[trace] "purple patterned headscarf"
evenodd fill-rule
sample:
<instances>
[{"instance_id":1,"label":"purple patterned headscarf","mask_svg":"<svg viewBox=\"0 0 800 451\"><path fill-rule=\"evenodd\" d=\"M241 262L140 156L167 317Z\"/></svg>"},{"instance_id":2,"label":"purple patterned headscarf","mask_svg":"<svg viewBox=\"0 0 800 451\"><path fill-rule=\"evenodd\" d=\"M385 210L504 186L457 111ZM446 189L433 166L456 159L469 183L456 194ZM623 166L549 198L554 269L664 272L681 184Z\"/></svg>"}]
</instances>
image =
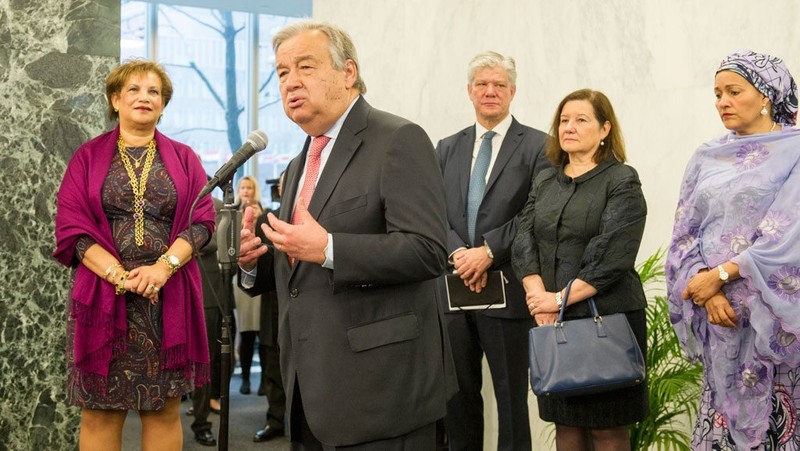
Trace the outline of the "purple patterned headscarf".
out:
<instances>
[{"instance_id":1,"label":"purple patterned headscarf","mask_svg":"<svg viewBox=\"0 0 800 451\"><path fill-rule=\"evenodd\" d=\"M725 70L732 71L742 76L760 92L769 98L772 104L771 117L779 124L790 126L795 126L798 109L798 103L797 86L782 59L765 54L756 53L749 50L738 50L725 58L721 63L717 72Z\"/></svg>"}]
</instances>

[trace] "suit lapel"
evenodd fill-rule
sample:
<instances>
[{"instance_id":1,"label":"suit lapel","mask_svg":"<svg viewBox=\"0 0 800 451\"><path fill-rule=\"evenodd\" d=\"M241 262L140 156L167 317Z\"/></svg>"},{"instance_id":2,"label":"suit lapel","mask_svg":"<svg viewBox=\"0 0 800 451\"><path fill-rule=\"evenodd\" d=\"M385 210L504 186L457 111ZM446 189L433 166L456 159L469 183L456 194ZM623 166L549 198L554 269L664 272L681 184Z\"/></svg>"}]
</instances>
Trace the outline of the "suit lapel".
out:
<instances>
[{"instance_id":1,"label":"suit lapel","mask_svg":"<svg viewBox=\"0 0 800 451\"><path fill-rule=\"evenodd\" d=\"M309 208L309 212L318 221L321 211L328 201L346 168L363 141L356 135L366 128L368 112L371 108L361 96L355 104L346 118L339 133L323 170L319 177Z\"/></svg>"},{"instance_id":2,"label":"suit lapel","mask_svg":"<svg viewBox=\"0 0 800 451\"><path fill-rule=\"evenodd\" d=\"M310 144L311 138L307 137L302 151L299 156L292 160L288 166L286 171L284 191L282 194L282 200L279 212L279 219L287 222L291 222L292 213L294 209L294 201L297 194L299 181L300 177L302 173L305 161Z\"/></svg>"},{"instance_id":3,"label":"suit lapel","mask_svg":"<svg viewBox=\"0 0 800 451\"><path fill-rule=\"evenodd\" d=\"M459 185L461 188L461 203L465 206L467 201L469 181L471 173L472 160L476 136L476 130L474 126L461 133L459 140L455 147L458 153L456 157L459 170Z\"/></svg>"},{"instance_id":4,"label":"suit lapel","mask_svg":"<svg viewBox=\"0 0 800 451\"><path fill-rule=\"evenodd\" d=\"M523 135L523 130L520 124L512 117L512 122L508 130L507 135L504 140L499 151L486 186L486 192L488 192L496 181L511 158L517 150L522 139Z\"/></svg>"},{"instance_id":5,"label":"suit lapel","mask_svg":"<svg viewBox=\"0 0 800 451\"><path fill-rule=\"evenodd\" d=\"M293 212L295 207L294 200L297 194L299 181L310 144L311 138L307 136L302 152L287 165L284 186L284 190L281 197L281 204L278 214L278 218L286 222L291 222ZM286 254L275 249L275 268L286 268L290 279L297 265L290 266Z\"/></svg>"}]
</instances>

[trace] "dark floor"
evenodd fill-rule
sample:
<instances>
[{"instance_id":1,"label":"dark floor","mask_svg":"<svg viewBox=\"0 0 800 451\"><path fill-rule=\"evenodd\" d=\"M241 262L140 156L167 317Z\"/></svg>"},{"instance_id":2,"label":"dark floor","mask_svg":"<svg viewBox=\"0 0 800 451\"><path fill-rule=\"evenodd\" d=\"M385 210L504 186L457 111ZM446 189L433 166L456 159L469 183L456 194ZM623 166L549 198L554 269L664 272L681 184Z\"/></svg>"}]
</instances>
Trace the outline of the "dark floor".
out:
<instances>
[{"instance_id":1,"label":"dark floor","mask_svg":"<svg viewBox=\"0 0 800 451\"><path fill-rule=\"evenodd\" d=\"M232 451L253 450L288 451L290 447L288 438L279 438L263 443L256 443L252 441L253 434L265 424L267 401L266 397L257 395L260 373L256 362L252 369L251 379L252 395L243 395L239 393L241 381L238 369L231 380L230 389L230 405L228 427L228 449ZM141 427L137 412L130 412L126 421L123 433L123 451L137 451L141 449L140 441ZM204 451L220 449L219 444L215 446L203 446L194 440L194 434L190 427L193 417L185 414L186 410L192 405L190 400L182 402L181 412L185 451ZM213 425L213 431L216 437L219 431L219 415L212 413L209 418Z\"/></svg>"}]
</instances>

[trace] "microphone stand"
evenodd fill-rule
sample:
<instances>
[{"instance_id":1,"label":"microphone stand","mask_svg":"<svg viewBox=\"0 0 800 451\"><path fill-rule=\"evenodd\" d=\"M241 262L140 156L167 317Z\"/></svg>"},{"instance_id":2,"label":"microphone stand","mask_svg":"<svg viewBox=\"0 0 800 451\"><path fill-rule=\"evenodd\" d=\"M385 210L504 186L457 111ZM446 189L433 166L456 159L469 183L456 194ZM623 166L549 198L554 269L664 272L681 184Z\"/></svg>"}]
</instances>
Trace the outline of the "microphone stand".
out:
<instances>
[{"instance_id":1,"label":"microphone stand","mask_svg":"<svg viewBox=\"0 0 800 451\"><path fill-rule=\"evenodd\" d=\"M220 223L217 230L218 254L224 285L230 294L229 298L232 303L233 297L232 287L234 272L239 269L237 263L240 240L241 222L241 212L234 202L233 188L232 181L228 180L225 184L221 185L224 194L223 199L223 206L220 211ZM231 341L231 321L230 310L223 312L221 336L221 374L220 409L220 422L218 436L218 450L223 451L228 451L229 403L232 352Z\"/></svg>"}]
</instances>

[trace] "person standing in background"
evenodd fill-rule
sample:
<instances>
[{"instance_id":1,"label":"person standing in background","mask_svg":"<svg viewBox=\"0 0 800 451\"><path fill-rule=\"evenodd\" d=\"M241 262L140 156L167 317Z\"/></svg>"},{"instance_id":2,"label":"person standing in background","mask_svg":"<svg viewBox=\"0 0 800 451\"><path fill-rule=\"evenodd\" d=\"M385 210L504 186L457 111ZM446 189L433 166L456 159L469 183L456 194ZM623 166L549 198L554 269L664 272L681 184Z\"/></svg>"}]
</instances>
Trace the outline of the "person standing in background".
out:
<instances>
[{"instance_id":1,"label":"person standing in background","mask_svg":"<svg viewBox=\"0 0 800 451\"><path fill-rule=\"evenodd\" d=\"M278 343L278 318L279 318L277 293L274 287L265 290L261 296L261 320L259 336L259 354L264 370L262 381L262 385L268 400L265 426L256 431L253 437L253 442L265 442L284 435L285 431L285 420L286 396L280 372L280 349ZM257 217L256 234L267 246L271 245L261 230L261 224L267 223L267 215L277 213L266 208L263 213ZM280 174L277 183L277 196L272 199L273 203L280 200L282 194L285 175L285 171Z\"/></svg>"},{"instance_id":2,"label":"person standing in background","mask_svg":"<svg viewBox=\"0 0 800 451\"><path fill-rule=\"evenodd\" d=\"M555 323L561 307L565 304L565 319L591 317L587 299L594 298L600 315L624 312L642 352L646 357L646 297L634 264L645 227L647 208L637 171L626 163L626 152L621 128L609 99L600 91L581 89L568 94L558 105L550 127L550 135L558 138L549 141L545 151L553 167L541 172L534 181L522 214L512 248L512 264L525 289L527 308L540 327ZM633 387L582 396L541 396L537 398L540 419L556 424L556 445L558 451L624 451L630 449L628 425L645 419L649 412L647 383ZM566 285L574 279L568 298L564 297Z\"/></svg>"},{"instance_id":3,"label":"person standing in background","mask_svg":"<svg viewBox=\"0 0 800 451\"><path fill-rule=\"evenodd\" d=\"M260 190L254 177L250 176L243 176L239 181L236 194L236 203L242 211L249 206L253 208L256 215L261 214L263 208L261 202Z\"/></svg>"},{"instance_id":4,"label":"person standing in background","mask_svg":"<svg viewBox=\"0 0 800 451\"><path fill-rule=\"evenodd\" d=\"M238 354L241 372L241 378L240 393L246 395L251 393L250 375L255 349L255 344L259 334L261 317L259 300L253 298L241 290L238 286L233 286L236 310L237 328L239 336ZM246 207L254 208L254 215L260 215L263 211L260 194L256 181L252 176L245 176L239 179L236 203L243 212ZM261 374L261 381L258 391L258 395L264 395L266 387L262 386L264 382L265 364L260 358Z\"/></svg>"},{"instance_id":5,"label":"person standing in background","mask_svg":"<svg viewBox=\"0 0 800 451\"><path fill-rule=\"evenodd\" d=\"M703 363L703 387L692 445L693 450L741 449L796 450L800 441L797 414L800 404L800 381L797 374L800 363L800 309L800 222L797 211L800 200L800 131L792 128L796 123L798 107L798 87L782 59L741 49L725 57L716 71L713 91L720 120L730 133L699 146L686 167L676 214L672 240L665 265L671 321L688 357Z\"/></svg>"},{"instance_id":6,"label":"person standing in background","mask_svg":"<svg viewBox=\"0 0 800 451\"><path fill-rule=\"evenodd\" d=\"M226 283L221 270L217 253L218 246L215 231L207 245L200 250L197 259L200 266L202 280L204 312L211 365L211 381L202 387L196 388L192 393L192 406L187 413L195 416L191 425L197 442L205 446L216 446L217 441L212 431L212 424L208 419L209 413L215 409L211 402L217 402L216 413L219 413L219 401L221 393L221 338L222 320L224 316L232 316L232 287ZM217 212L217 224L219 224L219 212L222 207L222 201L213 198L215 208Z\"/></svg>"},{"instance_id":7,"label":"person standing in background","mask_svg":"<svg viewBox=\"0 0 800 451\"><path fill-rule=\"evenodd\" d=\"M300 21L279 30L273 38L282 101L287 116L309 135L302 151L287 167L284 197L278 217L270 213L262 230L274 246L274 276L279 302L279 340L283 381L287 388L287 422L293 449L402 450L432 450L435 446L435 421L445 416L446 401L455 389L449 345L435 281L446 269L446 223L444 190L430 140L422 128L406 119L372 108L362 96L366 91L353 43L346 31L325 22ZM254 216L249 208L244 214L240 258L240 283L256 291L274 277L265 267L267 249L254 234Z\"/></svg>"},{"instance_id":8,"label":"person standing in background","mask_svg":"<svg viewBox=\"0 0 800 451\"><path fill-rule=\"evenodd\" d=\"M179 411L181 396L209 382L209 359L202 300L201 277L193 253L207 243L215 227L214 207L210 195L199 199L190 218L191 207L207 181L205 170L192 148L164 136L155 128L173 93L172 83L162 65L146 60L129 60L111 72L106 81L109 119L119 121L119 126L81 145L70 160L58 192L55 222L56 248L53 255L58 262L74 270L67 319L67 399L70 404L81 408L80 450L121 450L123 428L129 409L138 411L142 424L142 449L180 450L184 441Z\"/></svg>"},{"instance_id":9,"label":"person standing in background","mask_svg":"<svg viewBox=\"0 0 800 451\"><path fill-rule=\"evenodd\" d=\"M544 155L547 134L521 124L509 112L516 90L516 68L514 59L491 51L478 54L469 62L467 92L475 110L476 124L438 142L436 154L444 180L449 225L447 247L450 262L465 284L477 292L486 286L489 270L501 270L508 281L505 288L507 307L499 309L450 311L445 315L455 362L460 391L450 400L444 422L450 451L483 450L482 358L485 354L490 369L498 408L499 431L498 450L531 450L531 440L527 402L528 382L527 344L528 330L535 324L526 307L524 290L512 271L510 256L520 212L525 204L533 179L542 169L550 166ZM445 311L449 307L443 295Z\"/></svg>"}]
</instances>

